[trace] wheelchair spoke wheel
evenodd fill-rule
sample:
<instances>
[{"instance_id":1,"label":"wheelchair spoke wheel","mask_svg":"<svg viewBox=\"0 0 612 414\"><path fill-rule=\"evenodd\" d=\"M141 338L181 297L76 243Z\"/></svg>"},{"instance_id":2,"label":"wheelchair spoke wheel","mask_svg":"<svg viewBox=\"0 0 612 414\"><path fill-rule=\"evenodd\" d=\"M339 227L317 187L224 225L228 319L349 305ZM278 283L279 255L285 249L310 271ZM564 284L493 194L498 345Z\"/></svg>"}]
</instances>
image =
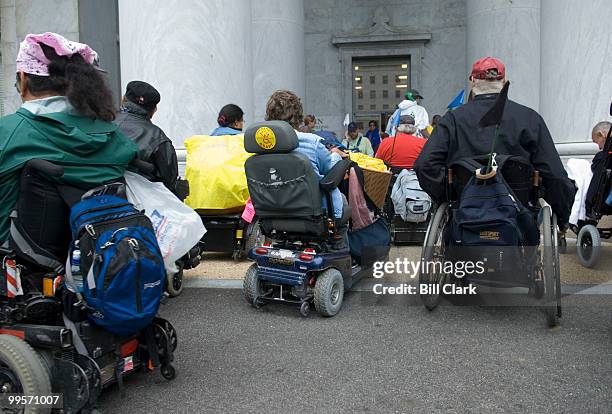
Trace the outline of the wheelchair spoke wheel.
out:
<instances>
[{"instance_id":1,"label":"wheelchair spoke wheel","mask_svg":"<svg viewBox=\"0 0 612 414\"><path fill-rule=\"evenodd\" d=\"M551 212L551 208L547 206L542 209L542 218L543 248L541 249L542 255L542 273L544 280L545 291L544 300L545 302L544 307L547 319L547 323L549 327L555 327L558 323L558 319L557 298L560 293L560 289L557 293L557 287L560 284L557 281L559 275L558 268L557 253L558 255L557 245L553 243L553 234L556 233L556 227L553 232Z\"/></svg>"},{"instance_id":2,"label":"wheelchair spoke wheel","mask_svg":"<svg viewBox=\"0 0 612 414\"><path fill-rule=\"evenodd\" d=\"M253 248L258 247L264 244L266 240L258 220L257 220L247 226L246 232L248 235L244 243L243 251L241 253L241 257L246 257Z\"/></svg>"},{"instance_id":3,"label":"wheelchair spoke wheel","mask_svg":"<svg viewBox=\"0 0 612 414\"><path fill-rule=\"evenodd\" d=\"M441 287L444 284L446 275L442 272L435 272L437 266L429 266L432 262L444 261L445 245L443 238L445 229L449 220L449 209L447 203L443 203L438 208L428 228L425 239L422 252L423 262L427 264L426 269L421 268L419 276L419 284L427 286L427 293L419 294L424 305L428 310L432 310L439 304ZM429 271L431 267L435 270ZM418 290L421 291L421 286Z\"/></svg>"},{"instance_id":4,"label":"wheelchair spoke wheel","mask_svg":"<svg viewBox=\"0 0 612 414\"><path fill-rule=\"evenodd\" d=\"M561 302L561 293L560 270L560 254L562 254L563 245L564 244L560 242L561 240L566 241L564 236L560 239L558 235L558 229L557 216L553 212L552 217L552 225L551 223L553 239L552 241L554 248L554 261L553 263L555 271L555 296L557 308L557 317L562 317ZM565 241L565 248L567 245Z\"/></svg>"}]
</instances>

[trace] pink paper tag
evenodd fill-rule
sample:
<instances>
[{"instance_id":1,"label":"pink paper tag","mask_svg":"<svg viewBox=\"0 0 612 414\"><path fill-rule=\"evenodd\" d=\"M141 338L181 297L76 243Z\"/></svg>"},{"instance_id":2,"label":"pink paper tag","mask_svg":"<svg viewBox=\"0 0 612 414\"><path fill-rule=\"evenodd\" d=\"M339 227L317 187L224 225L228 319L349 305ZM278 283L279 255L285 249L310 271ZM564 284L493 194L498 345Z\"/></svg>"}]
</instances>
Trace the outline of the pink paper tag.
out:
<instances>
[{"instance_id":1,"label":"pink paper tag","mask_svg":"<svg viewBox=\"0 0 612 414\"><path fill-rule=\"evenodd\" d=\"M250 197L249 198L245 206L245 208L241 216L243 220L251 224L255 215L255 210Z\"/></svg>"}]
</instances>

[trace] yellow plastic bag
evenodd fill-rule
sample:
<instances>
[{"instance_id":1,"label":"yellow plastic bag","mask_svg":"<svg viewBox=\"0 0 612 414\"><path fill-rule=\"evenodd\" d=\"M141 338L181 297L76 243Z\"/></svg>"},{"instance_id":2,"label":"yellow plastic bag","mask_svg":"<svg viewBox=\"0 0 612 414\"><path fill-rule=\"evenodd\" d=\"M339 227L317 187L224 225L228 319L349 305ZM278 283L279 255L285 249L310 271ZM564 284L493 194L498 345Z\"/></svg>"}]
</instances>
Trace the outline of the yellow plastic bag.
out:
<instances>
[{"instance_id":1,"label":"yellow plastic bag","mask_svg":"<svg viewBox=\"0 0 612 414\"><path fill-rule=\"evenodd\" d=\"M239 211L244 207L249 196L244 166L245 161L252 155L244 151L244 135L234 135L218 136L196 135L189 138L184 142L187 151L186 162L186 175L190 188L190 193L185 202L190 207L197 210L216 210L220 212Z\"/></svg>"},{"instance_id":2,"label":"yellow plastic bag","mask_svg":"<svg viewBox=\"0 0 612 414\"><path fill-rule=\"evenodd\" d=\"M350 153L350 157L351 161L356 162L361 168L376 171L387 171L387 168L382 159L374 158L362 153Z\"/></svg>"}]
</instances>

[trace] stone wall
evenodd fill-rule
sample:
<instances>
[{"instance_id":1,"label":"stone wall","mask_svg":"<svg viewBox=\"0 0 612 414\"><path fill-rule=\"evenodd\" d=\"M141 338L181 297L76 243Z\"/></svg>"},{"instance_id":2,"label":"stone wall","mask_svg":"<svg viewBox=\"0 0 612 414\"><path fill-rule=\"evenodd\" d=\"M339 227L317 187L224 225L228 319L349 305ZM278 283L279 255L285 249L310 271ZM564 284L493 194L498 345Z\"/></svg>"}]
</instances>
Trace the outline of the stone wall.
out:
<instances>
[{"instance_id":1,"label":"stone wall","mask_svg":"<svg viewBox=\"0 0 612 414\"><path fill-rule=\"evenodd\" d=\"M342 83L343 73L339 49L331 40L339 33L357 32L371 27L378 9L382 7L389 19L389 26L399 27L408 32L431 33L431 40L425 42L421 62L412 61L413 65L420 65L420 79L412 79L412 86L418 89L425 97L423 104L431 115L444 113L446 106L466 83L466 0L381 0L377 1L357 0L309 0L304 2L305 12L306 84L305 111L321 118L325 127L340 133L345 113L352 110L343 98L344 93ZM401 47L411 45L408 41L393 42L391 37L389 43Z\"/></svg>"},{"instance_id":2,"label":"stone wall","mask_svg":"<svg viewBox=\"0 0 612 414\"><path fill-rule=\"evenodd\" d=\"M19 48L19 44L28 33L41 33L49 31L58 33L72 40L79 41L78 10L78 0L0 0L0 28L1 32L0 41L2 56L1 71L2 69L3 113L8 114L13 112L22 104L14 87L15 81L15 62Z\"/></svg>"}]
</instances>

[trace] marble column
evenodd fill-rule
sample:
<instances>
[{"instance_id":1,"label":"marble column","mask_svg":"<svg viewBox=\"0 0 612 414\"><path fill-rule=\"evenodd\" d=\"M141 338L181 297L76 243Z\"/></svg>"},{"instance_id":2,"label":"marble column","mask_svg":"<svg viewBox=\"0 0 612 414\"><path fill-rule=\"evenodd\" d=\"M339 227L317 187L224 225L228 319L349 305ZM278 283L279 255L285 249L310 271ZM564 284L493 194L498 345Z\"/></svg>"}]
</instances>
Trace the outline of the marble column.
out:
<instances>
[{"instance_id":1,"label":"marble column","mask_svg":"<svg viewBox=\"0 0 612 414\"><path fill-rule=\"evenodd\" d=\"M468 77L474 61L484 56L493 56L502 60L506 64L507 79L511 81L510 98L533 109L538 110L540 101L540 28L541 0L467 0L467 60L468 64L466 78Z\"/></svg>"},{"instance_id":2,"label":"marble column","mask_svg":"<svg viewBox=\"0 0 612 414\"><path fill-rule=\"evenodd\" d=\"M14 87L16 66L15 61L20 43L28 33L43 33L49 31L58 33L71 40L79 41L78 8L78 0L56 0L52 2L44 0L0 0L0 18L2 58L1 68L2 72L2 107L4 114L12 113L21 105L21 101Z\"/></svg>"},{"instance_id":3,"label":"marble column","mask_svg":"<svg viewBox=\"0 0 612 414\"><path fill-rule=\"evenodd\" d=\"M266 102L273 91L280 89L287 89L293 91L301 97L304 105L305 94L304 24L304 9L303 0L253 0L252 5L252 30L253 66L254 110L254 120L264 120Z\"/></svg>"},{"instance_id":4,"label":"marble column","mask_svg":"<svg viewBox=\"0 0 612 414\"><path fill-rule=\"evenodd\" d=\"M612 96L612 73L610 69L612 62L612 6L609 0L593 0L583 3L567 0L542 0L542 20L541 111L556 142L586 142L591 147L591 129L599 121L612 119L608 113Z\"/></svg>"},{"instance_id":5,"label":"marble column","mask_svg":"<svg viewBox=\"0 0 612 414\"><path fill-rule=\"evenodd\" d=\"M221 106L231 103L237 104L244 110L246 123L253 122L253 82L251 31L251 0L169 0L162 2L154 0L119 0L119 22L122 90L130 80L142 80L153 84L160 92L162 99L153 121L160 126L179 148L183 146L183 140L195 134L208 134L217 125L216 120Z\"/></svg>"}]
</instances>

